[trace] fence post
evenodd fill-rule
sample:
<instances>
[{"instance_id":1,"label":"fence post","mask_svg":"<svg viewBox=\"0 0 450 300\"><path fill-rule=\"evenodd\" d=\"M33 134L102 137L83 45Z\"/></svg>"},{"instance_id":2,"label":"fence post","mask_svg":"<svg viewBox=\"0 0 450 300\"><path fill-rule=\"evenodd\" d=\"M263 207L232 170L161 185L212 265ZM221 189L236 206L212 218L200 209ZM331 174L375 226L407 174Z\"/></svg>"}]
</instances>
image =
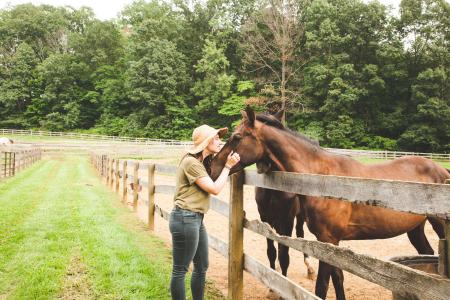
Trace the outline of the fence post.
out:
<instances>
[{"instance_id":1,"label":"fence post","mask_svg":"<svg viewBox=\"0 0 450 300\"><path fill-rule=\"evenodd\" d=\"M119 159L116 159L115 172L115 192L118 193L119 193L120 180L120 176L119 163L120 163Z\"/></svg>"},{"instance_id":2,"label":"fence post","mask_svg":"<svg viewBox=\"0 0 450 300\"><path fill-rule=\"evenodd\" d=\"M11 175L15 176L16 166L15 168L16 162L16 154L14 151L13 156L13 158L12 169L13 167L12 172L13 174Z\"/></svg>"},{"instance_id":3,"label":"fence post","mask_svg":"<svg viewBox=\"0 0 450 300\"><path fill-rule=\"evenodd\" d=\"M109 185L111 189L113 187L114 179L114 163L115 159L113 159L115 158L111 159L110 164L110 180Z\"/></svg>"},{"instance_id":4,"label":"fence post","mask_svg":"<svg viewBox=\"0 0 450 300\"><path fill-rule=\"evenodd\" d=\"M445 252L446 270L446 276L450 278L450 221L446 219L445 224L445 231L446 247Z\"/></svg>"},{"instance_id":5,"label":"fence post","mask_svg":"<svg viewBox=\"0 0 450 300\"><path fill-rule=\"evenodd\" d=\"M103 173L104 160L103 162L104 158L104 156L102 153L101 158L100 173L100 174L103 178L104 172Z\"/></svg>"},{"instance_id":6,"label":"fence post","mask_svg":"<svg viewBox=\"0 0 450 300\"><path fill-rule=\"evenodd\" d=\"M18 159L18 171L21 171L23 167L23 153L22 151L17 154L19 154Z\"/></svg>"},{"instance_id":7,"label":"fence post","mask_svg":"<svg viewBox=\"0 0 450 300\"><path fill-rule=\"evenodd\" d=\"M8 157L8 177L10 177L12 172L11 173L12 168L11 161L12 163L11 155L12 157L12 152L7 153L9 154Z\"/></svg>"},{"instance_id":8,"label":"fence post","mask_svg":"<svg viewBox=\"0 0 450 300\"><path fill-rule=\"evenodd\" d=\"M122 181L123 185L122 198L122 202L125 203L127 202L127 163L126 159L123 163L123 172Z\"/></svg>"},{"instance_id":9,"label":"fence post","mask_svg":"<svg viewBox=\"0 0 450 300\"><path fill-rule=\"evenodd\" d=\"M237 300L243 300L243 267L244 263L243 258L244 258L243 251L243 221L244 217L243 204L243 194L244 172L239 172L239 173L232 175L230 179L230 197L229 220L229 235L228 280L228 299Z\"/></svg>"},{"instance_id":10,"label":"fence post","mask_svg":"<svg viewBox=\"0 0 450 300\"><path fill-rule=\"evenodd\" d=\"M445 223L445 235L444 239L440 239L439 242L439 257L438 272L441 276L445 277L450 278L450 220L446 220Z\"/></svg>"},{"instance_id":11,"label":"fence post","mask_svg":"<svg viewBox=\"0 0 450 300\"><path fill-rule=\"evenodd\" d=\"M136 213L137 211L138 205L139 187L138 188L139 181L138 174L139 168L139 164L136 160L134 163L133 176L133 209Z\"/></svg>"},{"instance_id":12,"label":"fence post","mask_svg":"<svg viewBox=\"0 0 450 300\"><path fill-rule=\"evenodd\" d=\"M12 163L13 152L10 152L9 155L9 176L11 177L13 172L13 168Z\"/></svg>"},{"instance_id":13,"label":"fence post","mask_svg":"<svg viewBox=\"0 0 450 300\"><path fill-rule=\"evenodd\" d=\"M109 177L110 171L109 173L110 169L109 171L110 161L109 157L108 155L105 159L105 182L107 186L108 184L110 179Z\"/></svg>"},{"instance_id":14,"label":"fence post","mask_svg":"<svg viewBox=\"0 0 450 300\"><path fill-rule=\"evenodd\" d=\"M148 167L148 224L149 230L154 230L154 217L155 205L154 200L155 188L154 184L155 170L155 164L149 164Z\"/></svg>"}]
</instances>

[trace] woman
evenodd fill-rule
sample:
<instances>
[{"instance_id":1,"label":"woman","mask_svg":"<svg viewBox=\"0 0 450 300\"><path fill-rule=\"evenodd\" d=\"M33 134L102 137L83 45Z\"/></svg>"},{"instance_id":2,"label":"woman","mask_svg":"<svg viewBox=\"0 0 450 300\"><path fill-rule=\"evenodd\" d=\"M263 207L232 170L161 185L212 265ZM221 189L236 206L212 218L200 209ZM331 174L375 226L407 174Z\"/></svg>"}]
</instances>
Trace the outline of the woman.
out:
<instances>
[{"instance_id":1,"label":"woman","mask_svg":"<svg viewBox=\"0 0 450 300\"><path fill-rule=\"evenodd\" d=\"M172 236L173 253L173 266L171 282L171 291L172 299L179 300L185 300L185 275L192 260L194 265L191 281L192 299L197 300L204 299L205 276L208 265L208 238L203 222L204 214L209 210L209 194L217 195L225 185L230 169L239 162L239 154L231 153L228 157L227 162L220 175L215 182L209 176L202 162L208 156L219 152L221 145L220 138L227 132L227 128L215 129L207 125L202 125L194 129L192 136L194 145L182 159L179 165L176 176L176 189L174 199L175 205L170 217L169 225Z\"/></svg>"}]
</instances>

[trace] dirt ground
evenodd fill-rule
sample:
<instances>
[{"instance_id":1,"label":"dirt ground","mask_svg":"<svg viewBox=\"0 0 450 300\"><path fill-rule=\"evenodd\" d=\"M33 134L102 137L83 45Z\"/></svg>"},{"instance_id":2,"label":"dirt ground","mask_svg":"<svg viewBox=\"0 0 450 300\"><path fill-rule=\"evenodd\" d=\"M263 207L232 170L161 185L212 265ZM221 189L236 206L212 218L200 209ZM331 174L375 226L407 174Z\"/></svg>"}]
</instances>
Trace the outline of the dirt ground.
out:
<instances>
[{"instance_id":1,"label":"dirt ground","mask_svg":"<svg viewBox=\"0 0 450 300\"><path fill-rule=\"evenodd\" d=\"M382 240L354 241L342 241L340 246L349 248L358 253L366 254L383 259L387 259L392 256L413 255L417 253L407 238L406 233L398 237ZM374 299L381 300L393 298L390 291L344 271L344 285L347 298L351 300ZM214 281L215 285L223 294L227 296L227 260L217 252L210 249L210 267L207 274L208 279ZM290 249L290 266L288 272L288 277L313 293L315 281L307 279L307 270L303 262L303 253ZM269 265L266 253L266 239L245 229L244 236L244 252L256 258L265 265ZM244 299L252 300L261 299L278 299L278 297L265 286L249 274L244 273ZM210 210L205 217L205 225L209 233L225 241L228 239L228 219L214 211ZM244 208L246 212L246 217L250 220L259 219L256 203L254 199L254 186L244 186ZM163 239L170 248L171 238L168 228L168 222L156 215L155 220L155 234ZM155 202L167 211L171 211L173 204L171 195L156 194ZM438 238L428 223L425 229L428 239L437 254ZM174 180L172 176L157 175L155 184L169 184L174 185ZM147 206L143 203L139 202L138 216L146 223ZM229 187L225 187L219 197L223 200L228 202ZM334 291L331 281L327 299L335 299ZM314 236L308 231L305 224L305 239L315 240ZM318 261L314 259L314 266L317 273ZM141 192L143 197L147 192L145 188ZM146 176L144 171L140 176ZM277 270L280 270L277 261Z\"/></svg>"}]
</instances>

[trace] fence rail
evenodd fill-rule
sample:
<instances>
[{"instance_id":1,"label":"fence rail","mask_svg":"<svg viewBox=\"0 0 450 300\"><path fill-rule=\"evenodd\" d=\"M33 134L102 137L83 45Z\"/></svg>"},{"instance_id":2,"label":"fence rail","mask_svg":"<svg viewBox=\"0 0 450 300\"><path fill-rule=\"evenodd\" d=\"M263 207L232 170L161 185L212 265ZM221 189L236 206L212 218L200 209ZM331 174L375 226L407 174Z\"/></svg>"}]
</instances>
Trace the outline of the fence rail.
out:
<instances>
[{"instance_id":1,"label":"fence rail","mask_svg":"<svg viewBox=\"0 0 450 300\"><path fill-rule=\"evenodd\" d=\"M435 153L413 152L392 151L382 150L366 150L346 149L324 148L331 152L355 157L364 157L382 159L393 159L398 158L404 156L419 156L435 160L444 161L450 161L450 153Z\"/></svg>"},{"instance_id":2,"label":"fence rail","mask_svg":"<svg viewBox=\"0 0 450 300\"><path fill-rule=\"evenodd\" d=\"M144 138L124 137L103 135L61 132L42 131L7 129L0 129L0 133L3 135L16 135L39 136L62 137L85 140L119 142L124 142L136 145L177 145L186 148L192 145L192 141L185 141L170 139L158 139ZM385 150L380 151L368 150L341 149L331 148L325 148L331 152L356 157L364 157L384 159L393 159L404 156L410 155L421 156L435 160L450 161L450 153L434 153L412 152L389 151Z\"/></svg>"},{"instance_id":3,"label":"fence rail","mask_svg":"<svg viewBox=\"0 0 450 300\"><path fill-rule=\"evenodd\" d=\"M315 295L278 273L265 266L254 258L244 253L243 244L243 228L247 229L314 257L398 293L411 294L420 299L447 299L450 292L450 280L446 278L450 265L450 223L449 219L450 207L450 185L417 183L386 180L376 180L346 177L276 172L270 175L260 175L253 171L245 171L231 176L230 185L230 199L229 204L215 197L211 198L211 208L229 218L229 239L228 243L210 235L210 246L228 258L228 299L243 299L243 270L245 269L281 296L290 299L318 299ZM243 184L255 185L262 187L309 195L317 195L337 197L349 201L361 202L372 205L378 205L397 210L440 216L446 219L446 240L440 240L439 270L442 276L434 276L393 262L380 260L367 255L355 253L349 249L320 242L282 236L278 235L267 225L257 220L246 220L243 209ZM169 213L154 203L156 193L173 194L174 186L154 184L155 172L174 174L177 168L171 166L143 163L131 160L118 160L105 155L91 154L92 162L101 175L106 178L106 184L119 192L119 184L123 187L122 200L127 201L129 195L133 197L132 205L135 211L141 196L147 210L149 228L154 229L154 214L168 220ZM139 177L138 170L148 170L147 176ZM147 187L147 194L143 197L139 192L142 187ZM422 206L415 202L426 202ZM127 188L132 182L134 188ZM133 171L129 172L131 166Z\"/></svg>"},{"instance_id":4,"label":"fence rail","mask_svg":"<svg viewBox=\"0 0 450 300\"><path fill-rule=\"evenodd\" d=\"M16 173L25 168L31 165L36 161L41 159L41 150L36 148L30 149L16 149L8 147L2 147L0 150L0 178L3 178L15 176Z\"/></svg>"},{"instance_id":5,"label":"fence rail","mask_svg":"<svg viewBox=\"0 0 450 300\"><path fill-rule=\"evenodd\" d=\"M6 129L0 129L0 133L3 135L16 135L39 136L62 137L69 138L89 140L103 141L122 142L126 142L130 143L148 145L153 144L176 145L189 146L193 143L188 141L183 141L171 139L158 139L146 138L128 137L114 136L91 134L63 132L39 131L28 130Z\"/></svg>"}]
</instances>

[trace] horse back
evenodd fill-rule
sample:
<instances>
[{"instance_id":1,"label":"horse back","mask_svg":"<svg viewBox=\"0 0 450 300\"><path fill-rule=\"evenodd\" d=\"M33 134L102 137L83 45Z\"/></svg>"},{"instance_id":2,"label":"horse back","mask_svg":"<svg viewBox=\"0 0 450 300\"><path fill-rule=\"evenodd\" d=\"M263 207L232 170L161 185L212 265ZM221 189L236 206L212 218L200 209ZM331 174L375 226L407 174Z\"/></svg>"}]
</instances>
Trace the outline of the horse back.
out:
<instances>
[{"instance_id":1,"label":"horse back","mask_svg":"<svg viewBox=\"0 0 450 300\"><path fill-rule=\"evenodd\" d=\"M446 169L429 159L417 156L404 156L390 161L379 164L367 165L366 170L366 177L378 179L386 179L421 182L432 183L444 183L446 179L450 179L450 174Z\"/></svg>"}]
</instances>

